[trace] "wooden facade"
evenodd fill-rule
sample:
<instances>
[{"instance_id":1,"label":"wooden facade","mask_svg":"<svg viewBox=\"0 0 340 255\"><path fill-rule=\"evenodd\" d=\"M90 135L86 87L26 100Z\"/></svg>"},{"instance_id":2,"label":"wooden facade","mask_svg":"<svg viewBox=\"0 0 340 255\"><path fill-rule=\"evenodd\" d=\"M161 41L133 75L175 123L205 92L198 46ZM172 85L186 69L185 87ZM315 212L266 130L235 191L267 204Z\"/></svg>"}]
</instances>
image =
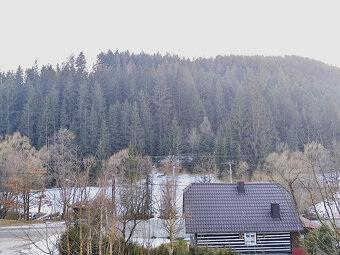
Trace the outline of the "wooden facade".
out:
<instances>
[{"instance_id":1,"label":"wooden facade","mask_svg":"<svg viewBox=\"0 0 340 255\"><path fill-rule=\"evenodd\" d=\"M274 253L283 254L292 254L292 244L295 243L297 234L295 235L289 232L274 232L270 233L256 233L256 245L247 245L245 241L245 233L201 233L192 235L191 239L194 244L199 247L209 247L230 248L240 253L255 254L270 254Z\"/></svg>"}]
</instances>

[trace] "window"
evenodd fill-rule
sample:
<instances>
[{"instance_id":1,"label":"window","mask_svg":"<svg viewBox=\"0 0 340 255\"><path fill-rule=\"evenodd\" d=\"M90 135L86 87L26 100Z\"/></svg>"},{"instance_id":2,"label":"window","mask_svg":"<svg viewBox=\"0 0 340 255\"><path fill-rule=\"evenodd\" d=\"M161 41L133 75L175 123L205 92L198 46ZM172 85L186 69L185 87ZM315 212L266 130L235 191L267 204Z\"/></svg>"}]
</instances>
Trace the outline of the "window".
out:
<instances>
[{"instance_id":1,"label":"window","mask_svg":"<svg viewBox=\"0 0 340 255\"><path fill-rule=\"evenodd\" d=\"M249 246L254 245L256 245L256 233L245 233L244 236L245 244Z\"/></svg>"}]
</instances>

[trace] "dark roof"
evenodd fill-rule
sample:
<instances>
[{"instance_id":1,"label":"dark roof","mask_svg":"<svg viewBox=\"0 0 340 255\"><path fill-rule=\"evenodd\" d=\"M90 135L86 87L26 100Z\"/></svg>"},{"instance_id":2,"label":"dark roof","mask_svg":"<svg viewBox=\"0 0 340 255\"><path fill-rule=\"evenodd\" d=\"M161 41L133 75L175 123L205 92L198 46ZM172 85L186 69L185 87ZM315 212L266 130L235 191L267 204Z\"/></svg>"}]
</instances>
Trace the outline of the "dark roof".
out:
<instances>
[{"instance_id":1,"label":"dark roof","mask_svg":"<svg viewBox=\"0 0 340 255\"><path fill-rule=\"evenodd\" d=\"M184 190L183 197L183 208L184 210L186 233L210 233L267 232L288 232L303 231L303 227L296 213L296 209L292 202L290 193L279 184L273 183L245 183L245 194L238 194L236 183L192 183ZM279 203L280 207L281 219L273 219L271 216L271 203Z\"/></svg>"}]
</instances>

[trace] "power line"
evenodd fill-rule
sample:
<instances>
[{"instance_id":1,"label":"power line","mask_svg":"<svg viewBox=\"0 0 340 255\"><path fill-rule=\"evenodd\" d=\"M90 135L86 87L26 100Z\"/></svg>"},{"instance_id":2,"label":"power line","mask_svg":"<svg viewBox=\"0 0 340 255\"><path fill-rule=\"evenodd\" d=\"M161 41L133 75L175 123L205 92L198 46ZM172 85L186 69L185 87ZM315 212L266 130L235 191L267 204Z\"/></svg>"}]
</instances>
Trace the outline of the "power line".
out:
<instances>
[{"instance_id":1,"label":"power line","mask_svg":"<svg viewBox=\"0 0 340 255\"><path fill-rule=\"evenodd\" d=\"M165 159L168 157L174 157L178 159L189 158L220 158L235 159L239 159L244 157L261 158L267 157L270 154L262 155L257 155L257 156L249 154L244 154L240 156L229 156L211 155L182 155L178 156L168 155L148 155L136 156L139 157L147 157L154 158ZM95 159L95 161L105 161L109 160L109 158L105 160L103 159Z\"/></svg>"}]
</instances>

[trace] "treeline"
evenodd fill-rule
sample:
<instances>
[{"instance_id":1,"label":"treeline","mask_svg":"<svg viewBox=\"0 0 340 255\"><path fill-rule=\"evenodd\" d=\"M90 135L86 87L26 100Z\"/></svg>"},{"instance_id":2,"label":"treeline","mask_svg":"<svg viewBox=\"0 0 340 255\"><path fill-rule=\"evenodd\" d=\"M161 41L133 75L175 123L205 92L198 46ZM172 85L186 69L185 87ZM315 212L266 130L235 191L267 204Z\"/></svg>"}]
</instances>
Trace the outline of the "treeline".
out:
<instances>
[{"instance_id":1,"label":"treeline","mask_svg":"<svg viewBox=\"0 0 340 255\"><path fill-rule=\"evenodd\" d=\"M54 134L61 128L67 128L73 132L81 156L96 155L96 159L102 160L131 144L141 154L151 155L154 159L168 155L190 155L194 161L187 165L193 166L198 156L210 155L216 158L221 175L229 159L235 162L246 161L250 167L250 172L257 167L270 152L275 151L284 143L294 150L302 150L304 145L312 141L320 142L326 146L339 139L340 133L340 70L313 60L297 57L244 57L232 56L207 59L188 60L173 56L122 53L109 51L98 55L97 62L91 71L86 71L86 57L81 53L76 57L70 57L67 62L58 67L44 66L40 68L36 65L31 68L24 70L19 67L15 72L0 73L0 135L11 134L17 131L28 137L33 145L37 148L53 143Z\"/></svg>"}]
</instances>

